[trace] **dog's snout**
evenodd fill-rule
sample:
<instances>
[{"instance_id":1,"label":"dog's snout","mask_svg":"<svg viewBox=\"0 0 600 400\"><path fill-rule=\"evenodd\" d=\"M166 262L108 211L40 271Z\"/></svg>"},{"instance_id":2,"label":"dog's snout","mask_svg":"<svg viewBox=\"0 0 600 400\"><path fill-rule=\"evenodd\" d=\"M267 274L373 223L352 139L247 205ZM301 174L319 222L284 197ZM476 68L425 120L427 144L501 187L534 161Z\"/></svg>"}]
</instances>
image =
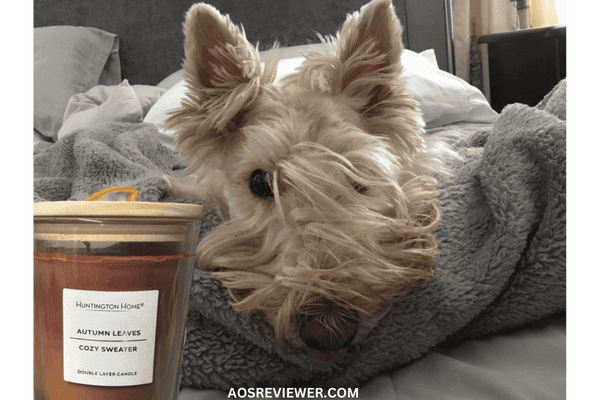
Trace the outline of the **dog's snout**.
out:
<instances>
[{"instance_id":1,"label":"dog's snout","mask_svg":"<svg viewBox=\"0 0 600 400\"><path fill-rule=\"evenodd\" d=\"M299 327L299 333L300 337L306 346L314 350L325 352L339 350L349 346L357 333L359 324L357 315L344 309L344 313L340 313L323 315L303 315L301 318L302 321Z\"/></svg>"}]
</instances>

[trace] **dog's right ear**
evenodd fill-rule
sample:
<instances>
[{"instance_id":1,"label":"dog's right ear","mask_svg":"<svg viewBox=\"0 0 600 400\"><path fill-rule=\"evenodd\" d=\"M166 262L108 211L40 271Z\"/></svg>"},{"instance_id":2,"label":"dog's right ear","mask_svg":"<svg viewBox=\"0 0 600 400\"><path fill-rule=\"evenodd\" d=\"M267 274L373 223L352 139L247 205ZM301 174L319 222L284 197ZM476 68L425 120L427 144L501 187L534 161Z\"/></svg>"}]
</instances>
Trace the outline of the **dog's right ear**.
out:
<instances>
[{"instance_id":1,"label":"dog's right ear","mask_svg":"<svg viewBox=\"0 0 600 400\"><path fill-rule=\"evenodd\" d=\"M189 91L181 107L168 118L166 126L179 128L177 146L183 152L193 157L197 164L204 164L216 155L224 152L229 142L233 140L242 115L250 106L258 94L260 84L261 70L256 49L252 48L248 42L243 31L232 23L228 16L223 16L212 6L200 3L192 6L188 13L184 24L185 42L185 59L184 66L185 78ZM197 158L202 155L209 157L201 162L197 162Z\"/></svg>"}]
</instances>

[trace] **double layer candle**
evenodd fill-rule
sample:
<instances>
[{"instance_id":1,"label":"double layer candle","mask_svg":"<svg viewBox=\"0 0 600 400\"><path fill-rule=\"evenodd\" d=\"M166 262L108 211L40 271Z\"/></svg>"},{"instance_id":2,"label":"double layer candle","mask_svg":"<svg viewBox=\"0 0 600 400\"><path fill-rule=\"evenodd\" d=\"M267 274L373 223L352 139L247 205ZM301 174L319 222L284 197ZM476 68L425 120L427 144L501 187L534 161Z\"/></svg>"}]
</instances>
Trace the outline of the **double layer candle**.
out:
<instances>
[{"instance_id":1,"label":"double layer candle","mask_svg":"<svg viewBox=\"0 0 600 400\"><path fill-rule=\"evenodd\" d=\"M173 399L177 399L190 288L194 264L194 253L200 227L202 206L170 203L121 202L90 201L86 202L52 202L35 204L34 216L34 390L36 399Z\"/></svg>"}]
</instances>

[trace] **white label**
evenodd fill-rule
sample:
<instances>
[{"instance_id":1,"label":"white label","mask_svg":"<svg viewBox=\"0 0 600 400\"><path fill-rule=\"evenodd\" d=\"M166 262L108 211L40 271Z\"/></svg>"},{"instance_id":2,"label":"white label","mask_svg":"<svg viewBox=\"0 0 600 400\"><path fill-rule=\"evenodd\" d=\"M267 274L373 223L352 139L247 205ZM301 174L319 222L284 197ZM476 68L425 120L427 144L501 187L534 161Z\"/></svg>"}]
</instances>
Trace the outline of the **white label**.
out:
<instances>
[{"instance_id":1,"label":"white label","mask_svg":"<svg viewBox=\"0 0 600 400\"><path fill-rule=\"evenodd\" d=\"M64 380L75 383L100 386L131 386L152 383L153 378L154 357L159 290L111 292L107 291L76 290L64 288L63 293L63 342Z\"/></svg>"}]
</instances>

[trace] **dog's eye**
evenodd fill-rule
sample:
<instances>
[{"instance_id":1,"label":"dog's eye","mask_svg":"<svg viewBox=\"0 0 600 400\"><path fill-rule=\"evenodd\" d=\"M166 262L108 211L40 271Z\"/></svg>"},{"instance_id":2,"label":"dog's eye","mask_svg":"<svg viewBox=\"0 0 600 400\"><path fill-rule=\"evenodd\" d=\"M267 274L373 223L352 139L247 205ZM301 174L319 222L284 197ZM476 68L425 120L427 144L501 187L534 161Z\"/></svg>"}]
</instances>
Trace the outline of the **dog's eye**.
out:
<instances>
[{"instance_id":1,"label":"dog's eye","mask_svg":"<svg viewBox=\"0 0 600 400\"><path fill-rule=\"evenodd\" d=\"M352 186L356 192L360 194L364 194L365 193L367 189L366 187L359 184L353 181Z\"/></svg>"},{"instance_id":2,"label":"dog's eye","mask_svg":"<svg viewBox=\"0 0 600 400\"><path fill-rule=\"evenodd\" d=\"M249 187L251 192L256 195L263 198L273 198L274 196L271 185L270 175L262 170L259 169L252 172L249 182Z\"/></svg>"}]
</instances>

